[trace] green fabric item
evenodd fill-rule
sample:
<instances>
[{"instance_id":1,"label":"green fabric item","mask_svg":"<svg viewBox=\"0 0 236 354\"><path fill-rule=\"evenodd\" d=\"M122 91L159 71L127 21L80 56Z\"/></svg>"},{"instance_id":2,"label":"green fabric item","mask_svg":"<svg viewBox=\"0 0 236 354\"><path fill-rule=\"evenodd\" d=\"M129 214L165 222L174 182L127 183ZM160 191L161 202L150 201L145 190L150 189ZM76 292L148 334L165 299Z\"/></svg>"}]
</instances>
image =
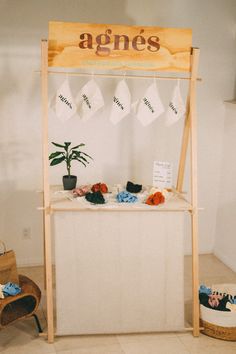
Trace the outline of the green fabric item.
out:
<instances>
[{"instance_id":1,"label":"green fabric item","mask_svg":"<svg viewBox=\"0 0 236 354\"><path fill-rule=\"evenodd\" d=\"M105 200L101 192L99 191L95 192L91 193L91 192L86 194L85 197L86 200L94 204L104 204L105 202Z\"/></svg>"}]
</instances>

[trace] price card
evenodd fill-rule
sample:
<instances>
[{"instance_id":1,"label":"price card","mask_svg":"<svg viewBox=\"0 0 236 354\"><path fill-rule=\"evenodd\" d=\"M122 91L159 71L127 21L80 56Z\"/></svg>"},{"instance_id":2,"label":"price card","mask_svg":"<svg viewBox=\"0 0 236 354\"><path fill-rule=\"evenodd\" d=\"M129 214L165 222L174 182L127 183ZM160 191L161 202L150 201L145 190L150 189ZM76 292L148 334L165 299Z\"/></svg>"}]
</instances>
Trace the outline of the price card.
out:
<instances>
[{"instance_id":1,"label":"price card","mask_svg":"<svg viewBox=\"0 0 236 354\"><path fill-rule=\"evenodd\" d=\"M153 186L162 189L167 188L171 188L172 186L172 164L168 162L156 161L154 161L153 170Z\"/></svg>"}]
</instances>

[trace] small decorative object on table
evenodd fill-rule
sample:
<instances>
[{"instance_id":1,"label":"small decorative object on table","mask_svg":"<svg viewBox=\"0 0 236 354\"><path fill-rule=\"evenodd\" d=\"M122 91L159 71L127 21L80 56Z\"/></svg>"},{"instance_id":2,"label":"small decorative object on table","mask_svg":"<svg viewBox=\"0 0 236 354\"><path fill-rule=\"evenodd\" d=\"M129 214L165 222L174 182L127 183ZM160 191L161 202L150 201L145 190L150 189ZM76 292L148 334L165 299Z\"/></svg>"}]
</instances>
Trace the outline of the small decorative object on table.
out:
<instances>
[{"instance_id":1,"label":"small decorative object on table","mask_svg":"<svg viewBox=\"0 0 236 354\"><path fill-rule=\"evenodd\" d=\"M64 142L64 145L53 142L52 143L53 145L60 148L64 150L65 151L57 151L50 154L49 158L50 162L50 166L54 166L64 161L65 161L68 174L64 176L63 177L63 185L65 190L71 190L75 188L77 180L77 176L73 175L71 175L71 164L73 160L75 160L79 162L85 166L86 167L89 162L88 159L92 159L92 157L79 149L84 146L86 145L84 143L80 143L80 144L70 148L71 142Z\"/></svg>"}]
</instances>

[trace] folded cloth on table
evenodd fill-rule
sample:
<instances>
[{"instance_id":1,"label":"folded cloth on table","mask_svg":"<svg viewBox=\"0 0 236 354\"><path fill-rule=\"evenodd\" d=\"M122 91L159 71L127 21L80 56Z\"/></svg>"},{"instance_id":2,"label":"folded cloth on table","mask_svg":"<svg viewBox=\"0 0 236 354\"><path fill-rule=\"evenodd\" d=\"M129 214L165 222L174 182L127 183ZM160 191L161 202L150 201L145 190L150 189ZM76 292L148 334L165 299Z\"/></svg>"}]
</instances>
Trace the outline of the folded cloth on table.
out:
<instances>
[{"instance_id":1,"label":"folded cloth on table","mask_svg":"<svg viewBox=\"0 0 236 354\"><path fill-rule=\"evenodd\" d=\"M131 183L133 182L128 181L126 186L126 190L129 192L134 193L139 193L142 189L142 185Z\"/></svg>"},{"instance_id":2,"label":"folded cloth on table","mask_svg":"<svg viewBox=\"0 0 236 354\"><path fill-rule=\"evenodd\" d=\"M149 192L150 194L150 195L155 193L157 192L161 192L161 194L165 197L165 201L169 196L169 193L167 189L161 189L154 187L152 187Z\"/></svg>"},{"instance_id":3,"label":"folded cloth on table","mask_svg":"<svg viewBox=\"0 0 236 354\"><path fill-rule=\"evenodd\" d=\"M117 201L120 203L126 202L127 203L132 203L136 202L138 198L127 191L123 191L119 193L118 193L116 197Z\"/></svg>"},{"instance_id":4,"label":"folded cloth on table","mask_svg":"<svg viewBox=\"0 0 236 354\"><path fill-rule=\"evenodd\" d=\"M163 194L159 191L155 193L150 195L149 196L146 201L146 204L151 205L158 205L165 202L165 198Z\"/></svg>"},{"instance_id":5,"label":"folded cloth on table","mask_svg":"<svg viewBox=\"0 0 236 354\"><path fill-rule=\"evenodd\" d=\"M95 192L92 193L90 192L85 195L85 199L90 202L94 204L105 204L105 200L101 192L99 191Z\"/></svg>"},{"instance_id":6,"label":"folded cloth on table","mask_svg":"<svg viewBox=\"0 0 236 354\"><path fill-rule=\"evenodd\" d=\"M80 196L78 197L86 195L90 190L90 186L81 186L81 187L73 189L72 192L73 196L75 197Z\"/></svg>"},{"instance_id":7,"label":"folded cloth on table","mask_svg":"<svg viewBox=\"0 0 236 354\"><path fill-rule=\"evenodd\" d=\"M108 188L106 184L104 183L97 183L93 185L91 189L94 192L100 191L102 193L106 193L108 192Z\"/></svg>"},{"instance_id":8,"label":"folded cloth on table","mask_svg":"<svg viewBox=\"0 0 236 354\"><path fill-rule=\"evenodd\" d=\"M18 294L21 293L21 288L16 284L10 282L6 283L2 288L2 291L5 297L6 296L13 296Z\"/></svg>"}]
</instances>

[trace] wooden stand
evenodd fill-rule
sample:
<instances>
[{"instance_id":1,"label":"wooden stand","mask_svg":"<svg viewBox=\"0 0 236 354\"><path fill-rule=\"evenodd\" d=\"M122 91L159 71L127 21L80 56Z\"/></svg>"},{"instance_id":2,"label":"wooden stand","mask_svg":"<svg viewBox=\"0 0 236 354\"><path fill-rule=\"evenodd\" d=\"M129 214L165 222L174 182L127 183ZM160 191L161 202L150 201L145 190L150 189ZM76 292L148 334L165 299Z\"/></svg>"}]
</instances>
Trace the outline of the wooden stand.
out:
<instances>
[{"instance_id":1,"label":"wooden stand","mask_svg":"<svg viewBox=\"0 0 236 354\"><path fill-rule=\"evenodd\" d=\"M198 275L199 271L198 258L198 216L197 193L197 128L196 105L196 88L197 74L199 55L200 50L197 48L193 48L191 56L191 62L190 77L160 77L164 80L172 80L180 79L189 80L190 84L187 105L187 111L188 113L186 117L183 135L182 146L180 157L178 178L176 188L178 192L182 192L187 151L189 139L190 137L191 182L191 206L188 210L191 212L192 248L192 267L193 315L193 336L199 336L199 312L198 289L199 284ZM47 331L48 342L52 343L54 339L53 308L52 266L51 249L51 229L50 214L57 209L51 207L49 195L48 155L48 64L48 45L46 40L42 40L42 54L41 78L42 88L42 106L43 140L43 162L44 170L43 175L44 197L44 204L43 208L44 216L44 234L45 256L46 278L47 306L47 319L48 333ZM79 74L70 72L69 75L79 75ZM104 75L107 77L114 77L111 75ZM118 77L123 75L114 75Z\"/></svg>"}]
</instances>

